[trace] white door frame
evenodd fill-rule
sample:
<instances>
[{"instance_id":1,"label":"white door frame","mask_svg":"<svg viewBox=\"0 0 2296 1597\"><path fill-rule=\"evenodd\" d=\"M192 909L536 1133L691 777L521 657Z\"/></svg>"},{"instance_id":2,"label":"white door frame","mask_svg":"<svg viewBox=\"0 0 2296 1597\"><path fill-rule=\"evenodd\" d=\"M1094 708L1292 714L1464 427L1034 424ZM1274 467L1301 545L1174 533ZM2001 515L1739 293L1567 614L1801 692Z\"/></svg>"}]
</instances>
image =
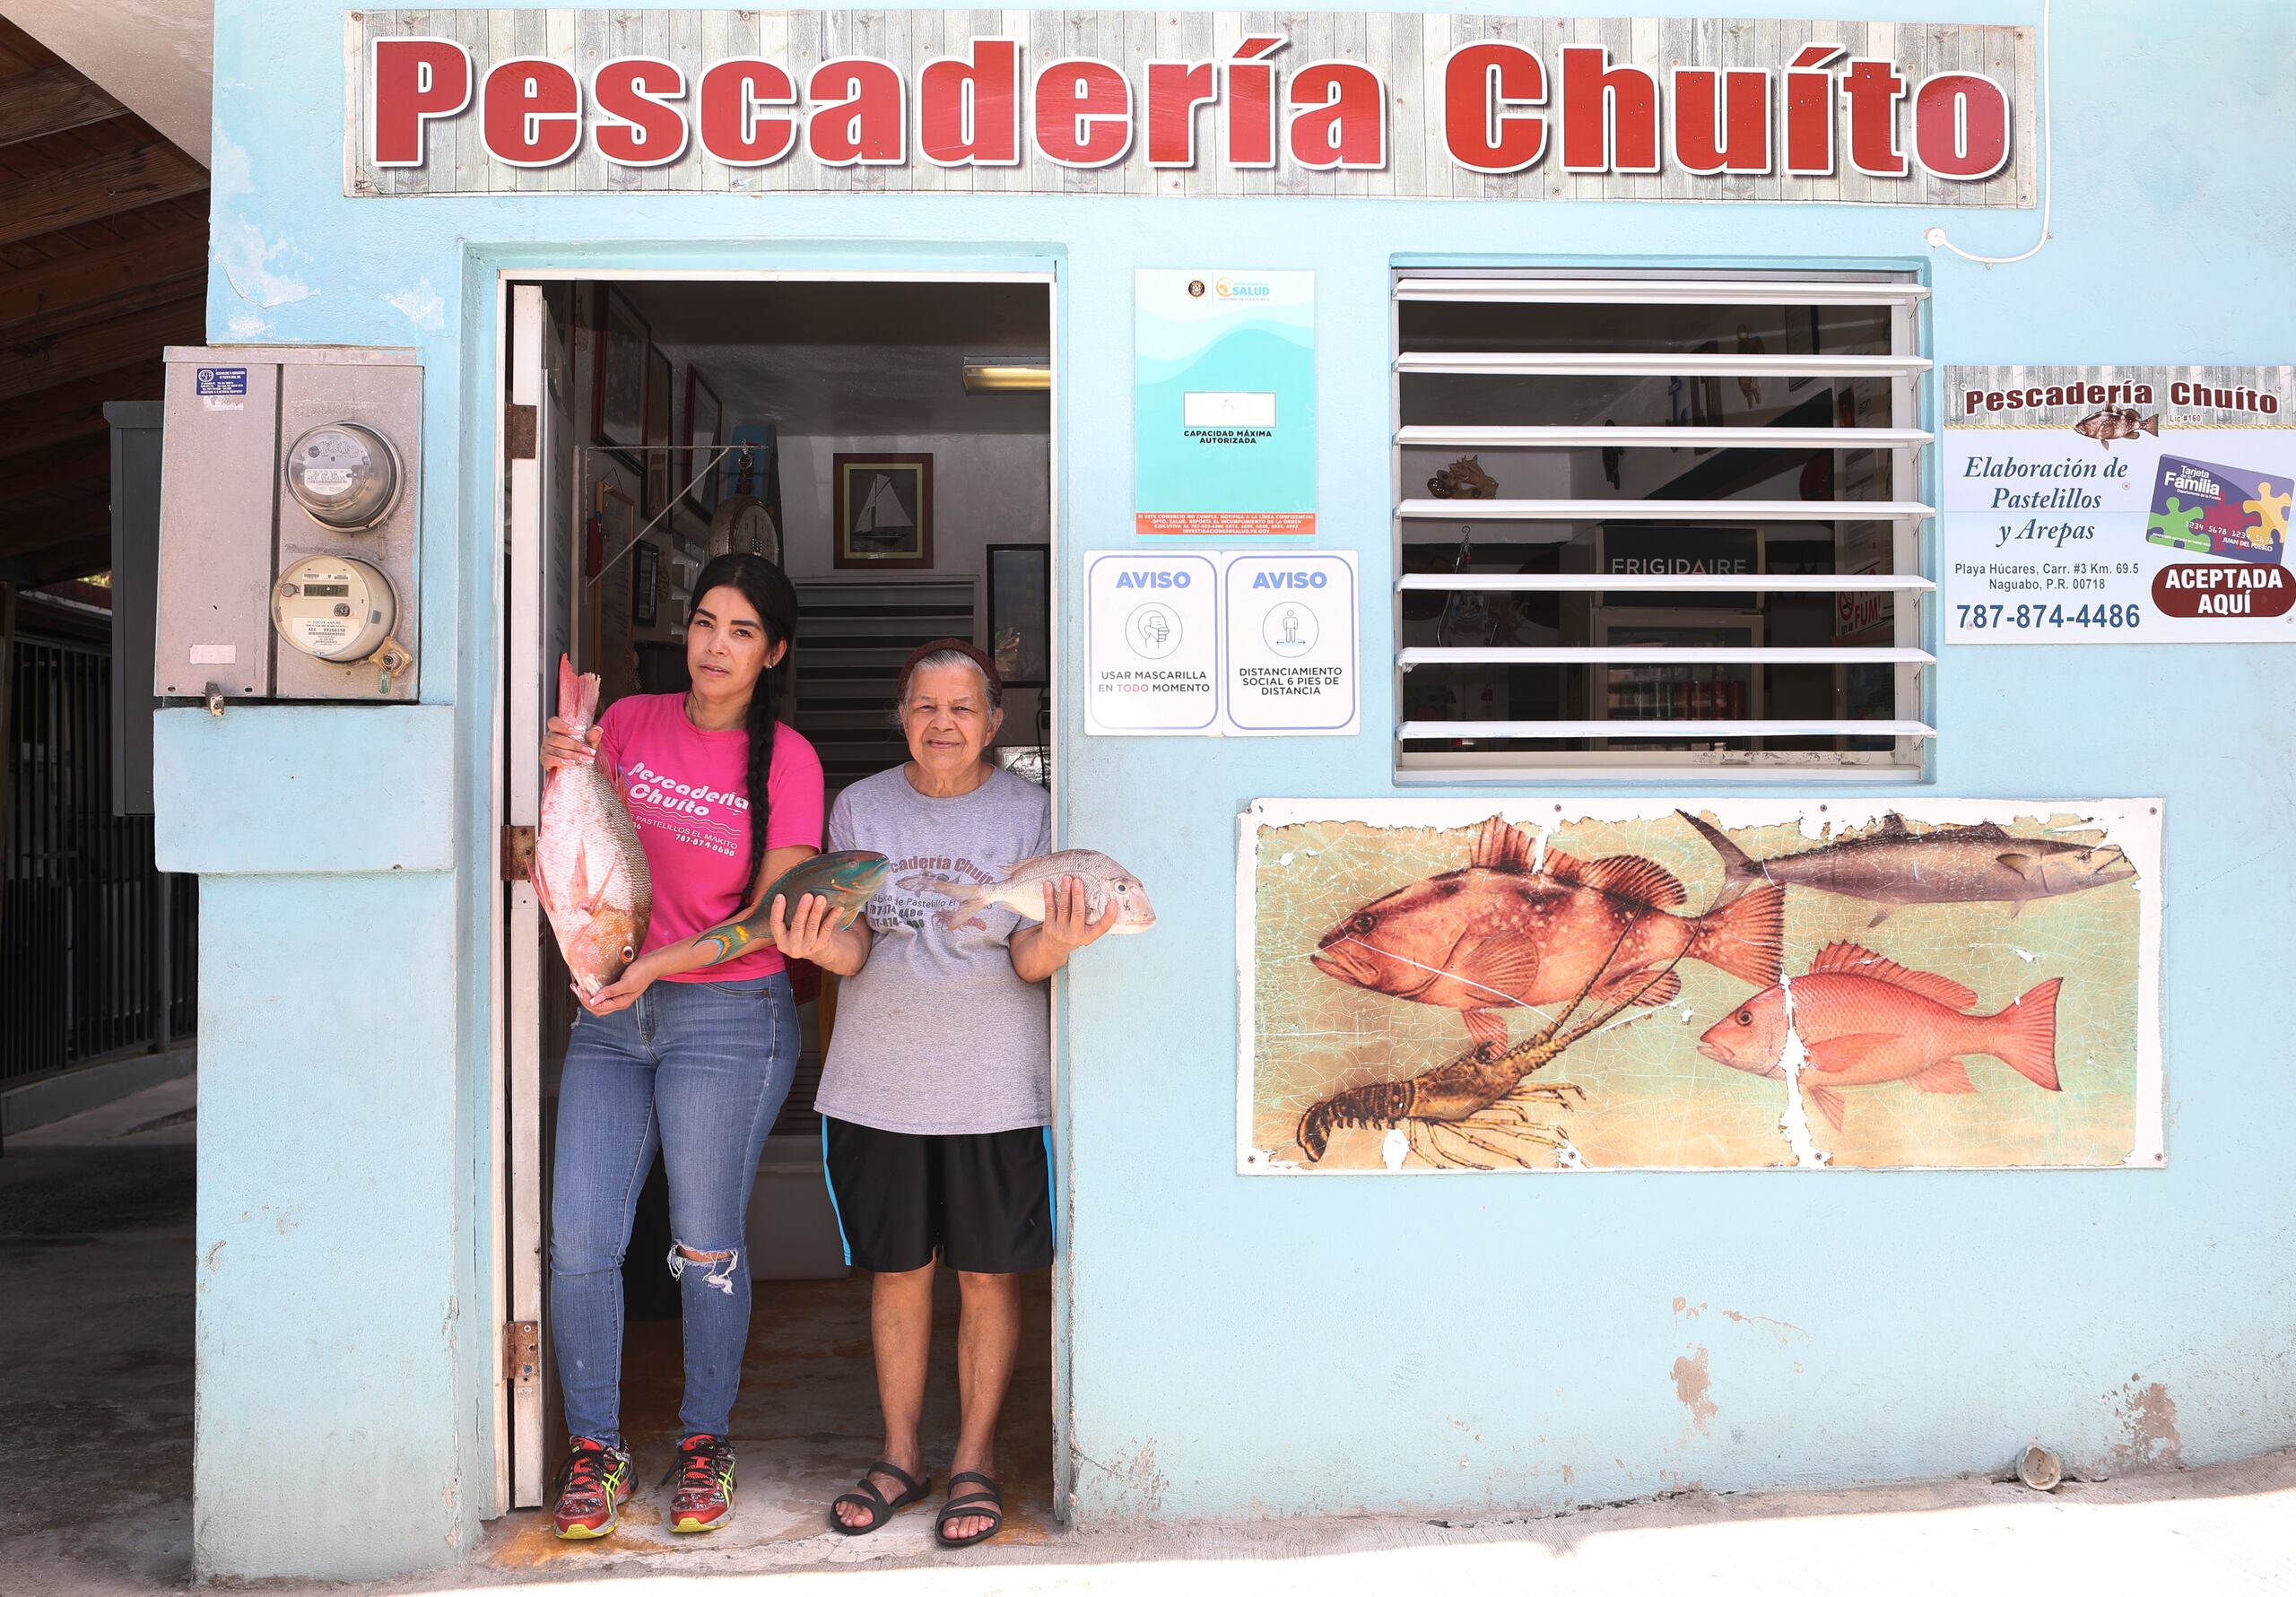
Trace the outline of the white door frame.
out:
<instances>
[{"instance_id":1,"label":"white door frame","mask_svg":"<svg viewBox=\"0 0 2296 1597\"><path fill-rule=\"evenodd\" d=\"M489 1246L502 1322L541 1321L544 1299L540 1169L540 913L530 883L490 891L492 959L489 1112L492 1181ZM516 293L516 287L553 282L953 282L1038 284L1046 287L1048 349L1048 499L1049 677L1056 696L1063 684L1060 290L1057 270L678 269L535 265L496 269L494 396L511 382L510 404L544 406L546 395L522 391L540 369L532 362L509 363L514 333L521 348L538 348L545 328L541 296ZM495 665L494 755L488 836L500 838L506 825L533 825L539 807L539 762L514 756L513 728L533 727L535 742L547 710L525 699L544 681L541 670L509 672L511 658L529 658L541 647L539 563L532 555L513 561L511 542L522 526L538 534L546 449L528 462L505 459L504 405L494 404L492 497L507 525L498 528L495 592L509 603L508 628ZM548 1420L543 1410L544 1381L517 1382L506 1358L506 1332L493 1333L496 1512L541 1505ZM1053 1323L1056 1479L1061 1478L1068 1436L1058 1409L1065 1386L1065 1323L1057 1311ZM1060 829L1061 713L1057 699L1047 734L1056 836ZM1065 1052L1064 1008L1056 991L1051 1058L1056 1103ZM1057 1212L1067 1211L1065 1189L1052 1194ZM579 514L578 496L569 490L569 513ZM508 565L515 586L506 594L502 572Z\"/></svg>"}]
</instances>

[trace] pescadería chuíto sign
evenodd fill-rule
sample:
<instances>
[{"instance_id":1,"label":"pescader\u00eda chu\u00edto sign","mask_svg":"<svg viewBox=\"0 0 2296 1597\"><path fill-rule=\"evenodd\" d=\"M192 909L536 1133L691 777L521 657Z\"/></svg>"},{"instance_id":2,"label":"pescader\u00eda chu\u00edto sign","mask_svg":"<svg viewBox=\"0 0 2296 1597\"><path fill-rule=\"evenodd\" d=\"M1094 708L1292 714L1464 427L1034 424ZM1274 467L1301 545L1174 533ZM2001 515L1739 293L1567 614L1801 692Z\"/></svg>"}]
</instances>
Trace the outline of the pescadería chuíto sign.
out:
<instances>
[{"instance_id":1,"label":"pescader\u00eda chu\u00edto sign","mask_svg":"<svg viewBox=\"0 0 2296 1597\"><path fill-rule=\"evenodd\" d=\"M1050 12L1004 13L1008 31L982 31L970 11L760 12L552 10L355 12L347 16L346 193L376 196L512 192L924 192L1818 201L1996 207L2033 204L2032 30L2019 27L1727 19L1590 19L1387 13L1282 13L1282 31L1233 13Z\"/></svg>"}]
</instances>

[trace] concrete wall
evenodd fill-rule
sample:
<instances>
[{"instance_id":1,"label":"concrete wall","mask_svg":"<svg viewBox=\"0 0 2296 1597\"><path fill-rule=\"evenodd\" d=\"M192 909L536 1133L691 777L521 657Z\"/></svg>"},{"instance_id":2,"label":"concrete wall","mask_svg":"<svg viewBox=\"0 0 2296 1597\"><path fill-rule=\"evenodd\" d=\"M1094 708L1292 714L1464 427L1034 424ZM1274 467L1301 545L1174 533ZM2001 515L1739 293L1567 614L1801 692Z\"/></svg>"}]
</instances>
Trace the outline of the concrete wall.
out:
<instances>
[{"instance_id":1,"label":"concrete wall","mask_svg":"<svg viewBox=\"0 0 2296 1597\"><path fill-rule=\"evenodd\" d=\"M484 1272L487 805L500 621L491 448L497 266L1046 265L1062 273L1061 507L1068 658L1076 658L1077 551L1129 541L1130 275L1136 265L1313 266L1319 282L1322 543L1363 556L1367 660L1389 648L1387 282L1397 259L1570 258L1929 265L1940 361L2241 361L2296 357L2283 80L2296 25L2278 0L2169 7L2123 0L2059 8L2054 241L2036 260L1991 271L1926 251L1925 226L2000 254L2031 242L2036 216L1803 206L1129 200L1079 196L603 196L351 201L341 195L340 13L224 0L217 10L213 337L418 343L426 363L422 709L234 710L163 729L162 866L204 872L198 1552L208 1575L365 1574L455 1558L492 1506L485 1341L501 1315ZM1255 795L1388 794L1388 681L1370 671L1360 739L1257 742L1084 740L1067 702L1066 835L1117 853L1155 886L1158 933L1081 959L1064 1006L1068 1475L1079 1516L1557 1507L1681 1487L1813 1486L1991 1469L2038 1436L2085 1468L2220 1460L2296 1440L2291 1186L2281 1174L2296 1083L2270 955L2296 941L2292 655L2265 649L2100 647L1951 649L1937 670L1939 793L2166 795L2169 1167L2160 1174L1613 1175L1588 1179L1269 1180L1234 1176L1233 817ZM452 719L364 785L317 762L371 757L401 714ZM2033 4L1839 0L1837 14L1999 22ZM323 877L274 844L325 820L350 844ZM294 785L325 769L322 817ZM1726 15L1747 7L1683 1L1670 13Z\"/></svg>"}]
</instances>

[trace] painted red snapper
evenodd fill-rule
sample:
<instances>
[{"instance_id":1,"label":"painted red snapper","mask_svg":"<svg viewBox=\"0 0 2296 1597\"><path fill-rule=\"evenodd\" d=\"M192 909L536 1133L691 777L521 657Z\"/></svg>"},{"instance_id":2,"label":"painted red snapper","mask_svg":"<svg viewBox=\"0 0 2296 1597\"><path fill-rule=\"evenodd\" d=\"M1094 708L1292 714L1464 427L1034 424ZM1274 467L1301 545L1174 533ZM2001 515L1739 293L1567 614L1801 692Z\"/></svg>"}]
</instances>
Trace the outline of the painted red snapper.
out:
<instances>
[{"instance_id":1,"label":"painted red snapper","mask_svg":"<svg viewBox=\"0 0 2296 1597\"><path fill-rule=\"evenodd\" d=\"M613 777L593 762L561 767L546 776L540 805L531 881L578 988L587 997L618 978L643 944L652 907L651 874L622 788ZM595 673L578 674L563 655L560 666L559 716L576 737L586 737L597 718L601 680Z\"/></svg>"},{"instance_id":2,"label":"painted red snapper","mask_svg":"<svg viewBox=\"0 0 2296 1597\"><path fill-rule=\"evenodd\" d=\"M2046 979L1996 1014L1972 1014L1978 994L1948 977L1909 968L1854 943L1839 942L1822 948L1807 974L1763 991L1703 1033L1697 1046L1707 1058L1759 1075L1780 1079L1791 997L1791 1024L1809 1063L1800 1074L1802 1091L1839 1131L1844 1124L1844 1089L1905 1081L1924 1092L1965 1094L1977 1091L1961 1060L1979 1054L2000 1059L2039 1088L2061 1090L2055 1062L2056 1007L2063 978Z\"/></svg>"}]
</instances>

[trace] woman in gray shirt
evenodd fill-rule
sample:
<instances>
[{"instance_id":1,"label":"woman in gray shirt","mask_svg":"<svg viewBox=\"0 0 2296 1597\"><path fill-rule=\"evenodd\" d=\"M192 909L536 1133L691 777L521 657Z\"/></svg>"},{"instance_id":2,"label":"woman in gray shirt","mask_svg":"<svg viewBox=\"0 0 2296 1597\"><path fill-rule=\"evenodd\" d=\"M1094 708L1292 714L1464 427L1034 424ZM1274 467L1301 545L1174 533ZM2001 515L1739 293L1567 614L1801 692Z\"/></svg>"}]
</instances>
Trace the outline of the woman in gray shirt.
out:
<instances>
[{"instance_id":1,"label":"woman in gray shirt","mask_svg":"<svg viewBox=\"0 0 2296 1597\"><path fill-rule=\"evenodd\" d=\"M910 759L843 792L828 818L831 850L874 849L891 861L887 884L851 929L829 931L827 903L805 897L785 926L778 901L771 924L778 948L845 978L815 1108L823 1115L825 1163L849 1263L874 1272L872 1324L885 1435L882 1459L830 1509L831 1526L849 1535L870 1532L930 1489L918 1444L936 1262L959 1272L961 1433L935 1534L945 1547L984 1541L1002 1525L993 1438L1021 1338L1019 1272L1049 1265L1055 1241L1049 1181L1049 1029L1045 983L1074 953L1115 924L1117 904L1089 920L1083 884L1065 877L1049 888L1047 920L1032 925L1001 906L970 909L934 890L938 883L986 883L1052 846L1048 794L985 758L1001 724L1001 683L992 660L968 643L945 638L918 648L901 669L897 706Z\"/></svg>"}]
</instances>

